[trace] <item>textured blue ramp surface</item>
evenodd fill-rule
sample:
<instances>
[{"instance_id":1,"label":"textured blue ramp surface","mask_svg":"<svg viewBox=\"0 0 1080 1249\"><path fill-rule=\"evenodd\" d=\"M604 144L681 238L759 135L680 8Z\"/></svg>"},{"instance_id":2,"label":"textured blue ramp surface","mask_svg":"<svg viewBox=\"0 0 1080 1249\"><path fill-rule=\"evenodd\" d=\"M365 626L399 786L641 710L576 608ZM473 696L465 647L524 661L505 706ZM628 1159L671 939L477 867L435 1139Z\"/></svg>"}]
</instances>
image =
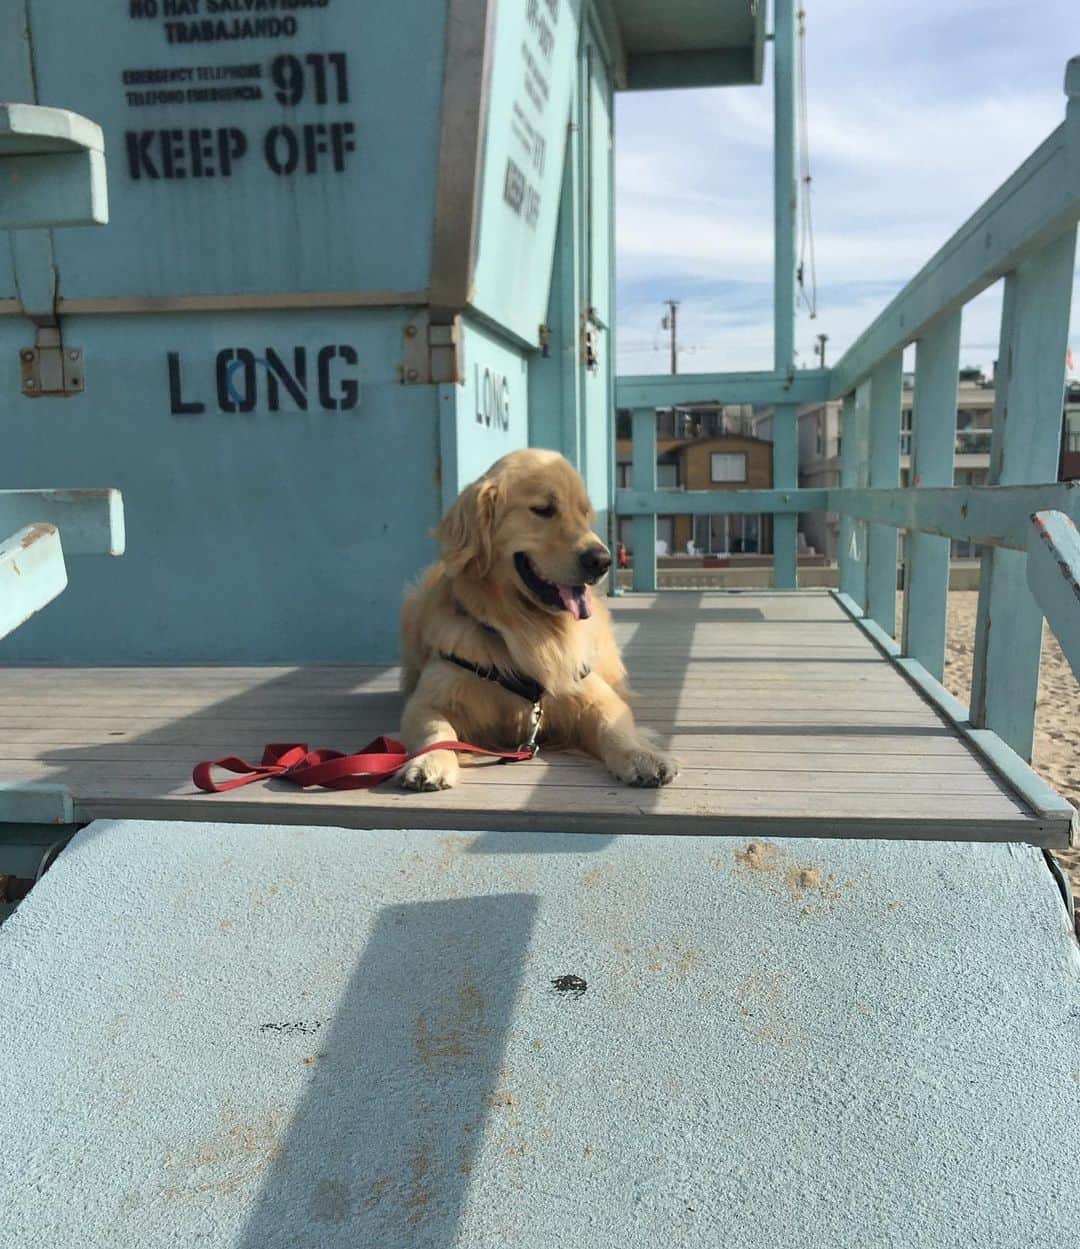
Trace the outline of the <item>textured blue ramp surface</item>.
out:
<instances>
[{"instance_id":1,"label":"textured blue ramp surface","mask_svg":"<svg viewBox=\"0 0 1080 1249\"><path fill-rule=\"evenodd\" d=\"M430 1246L730 1246L739 1249L1021 1249L1073 1244L1080 1202L1080 964L1057 889L1037 850L1012 846L793 840L778 846L735 839L419 833L120 822L95 824L80 834L0 935L0 1051L4 1089L0 1133L0 1224L5 1246L377 1249ZM585 992L557 991L553 979L580 976Z\"/></svg>"}]
</instances>

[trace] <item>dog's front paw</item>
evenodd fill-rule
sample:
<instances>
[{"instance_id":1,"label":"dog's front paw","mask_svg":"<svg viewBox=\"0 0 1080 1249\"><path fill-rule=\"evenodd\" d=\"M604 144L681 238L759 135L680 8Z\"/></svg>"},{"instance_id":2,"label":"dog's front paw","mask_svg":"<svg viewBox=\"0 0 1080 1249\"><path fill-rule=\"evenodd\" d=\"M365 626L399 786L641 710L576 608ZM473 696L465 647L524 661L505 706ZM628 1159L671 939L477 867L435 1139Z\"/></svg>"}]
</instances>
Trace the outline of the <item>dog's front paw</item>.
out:
<instances>
[{"instance_id":1,"label":"dog's front paw","mask_svg":"<svg viewBox=\"0 0 1080 1249\"><path fill-rule=\"evenodd\" d=\"M669 784L678 775L679 765L674 759L654 751L647 746L638 746L609 761L609 767L618 780L635 787L656 788Z\"/></svg>"},{"instance_id":2,"label":"dog's front paw","mask_svg":"<svg viewBox=\"0 0 1080 1249\"><path fill-rule=\"evenodd\" d=\"M458 779L459 765L455 752L440 750L424 755L410 763L403 771L400 778L400 785L405 789L428 792L447 789L453 786Z\"/></svg>"}]
</instances>

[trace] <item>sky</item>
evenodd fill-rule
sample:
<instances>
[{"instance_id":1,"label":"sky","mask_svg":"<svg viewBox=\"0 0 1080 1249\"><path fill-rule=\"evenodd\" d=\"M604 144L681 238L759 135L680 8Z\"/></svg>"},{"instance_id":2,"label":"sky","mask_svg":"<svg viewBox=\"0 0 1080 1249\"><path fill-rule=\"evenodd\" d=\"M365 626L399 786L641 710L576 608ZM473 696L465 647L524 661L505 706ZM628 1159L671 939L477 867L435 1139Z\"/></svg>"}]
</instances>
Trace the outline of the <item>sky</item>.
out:
<instances>
[{"instance_id":1,"label":"sky","mask_svg":"<svg viewBox=\"0 0 1080 1249\"><path fill-rule=\"evenodd\" d=\"M1065 117L1063 78L1067 58L1080 52L1080 13L1074 0L859 0L802 0L806 15L806 80L817 277L817 318L800 309L795 341L800 366L814 366L817 334L828 334L827 363L834 363L905 283ZM764 83L758 87L620 94L616 114L617 371L621 374L668 372L668 340L660 325L665 298L679 299L680 372L742 371L772 368L772 100L770 43ZM964 309L961 363L990 370L997 353L1000 282ZM1070 346L1080 366L1080 287L1075 282Z\"/></svg>"}]
</instances>

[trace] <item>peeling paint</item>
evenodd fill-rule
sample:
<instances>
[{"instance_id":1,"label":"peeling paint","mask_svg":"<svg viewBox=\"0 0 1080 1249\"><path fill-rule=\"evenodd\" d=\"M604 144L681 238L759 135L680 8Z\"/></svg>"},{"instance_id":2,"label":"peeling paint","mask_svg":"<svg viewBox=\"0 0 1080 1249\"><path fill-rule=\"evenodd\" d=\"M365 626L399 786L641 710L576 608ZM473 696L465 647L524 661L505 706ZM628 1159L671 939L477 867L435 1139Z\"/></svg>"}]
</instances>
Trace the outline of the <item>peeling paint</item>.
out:
<instances>
[{"instance_id":1,"label":"peeling paint","mask_svg":"<svg viewBox=\"0 0 1080 1249\"><path fill-rule=\"evenodd\" d=\"M39 541L57 533L56 525L40 522L29 526L20 544L21 549L26 549Z\"/></svg>"}]
</instances>

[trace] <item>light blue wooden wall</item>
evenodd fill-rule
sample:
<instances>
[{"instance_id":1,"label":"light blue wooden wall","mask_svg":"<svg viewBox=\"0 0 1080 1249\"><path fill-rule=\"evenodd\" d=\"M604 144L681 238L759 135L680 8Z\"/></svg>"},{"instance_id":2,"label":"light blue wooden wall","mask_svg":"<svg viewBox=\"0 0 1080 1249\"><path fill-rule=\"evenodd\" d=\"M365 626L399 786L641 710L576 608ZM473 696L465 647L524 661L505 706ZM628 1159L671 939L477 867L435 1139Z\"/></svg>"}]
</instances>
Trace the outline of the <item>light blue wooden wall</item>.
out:
<instances>
[{"instance_id":1,"label":"light blue wooden wall","mask_svg":"<svg viewBox=\"0 0 1080 1249\"><path fill-rule=\"evenodd\" d=\"M538 7L554 25L540 161L531 174L539 197L534 221L506 196L507 157L521 149L522 66L543 41L524 4L498 6L475 246L474 313L460 306L461 384L403 384L417 340L404 334L435 281L432 237L437 221L448 0L411 0L358 13L344 3L251 16L295 23L295 33L185 43L186 20L158 5L74 6L59 0L0 0L0 96L71 108L100 123L105 134L113 222L100 230L27 231L18 240L18 284L0 246L0 300L20 295L27 315L58 316L64 340L84 353L86 387L78 397L29 400L20 393L18 352L35 341L29 316L0 303L0 414L9 429L1 487L120 487L126 501L129 543L123 562L69 560L71 591L3 644L0 660L86 663L392 661L402 584L436 554L429 532L453 494L505 452L533 440L563 449L584 472L603 527L611 489L611 85L604 54L576 0ZM579 361L579 317L592 306L599 337L599 366L590 372ZM537 350L545 314L563 341L547 360ZM210 101L187 92L239 88L233 99ZM133 81L151 70L176 82ZM458 15L484 9L454 1Z\"/></svg>"},{"instance_id":2,"label":"light blue wooden wall","mask_svg":"<svg viewBox=\"0 0 1080 1249\"><path fill-rule=\"evenodd\" d=\"M605 533L612 486L613 391L614 313L611 297L611 260L613 217L611 159L613 135L613 104L609 72L600 43L591 28L586 33L581 61L582 134L585 138L580 150L585 201L583 209L582 235L585 312L596 343L596 361L593 367L585 367L583 381L583 462L581 466L597 516L598 531Z\"/></svg>"},{"instance_id":3,"label":"light blue wooden wall","mask_svg":"<svg viewBox=\"0 0 1080 1249\"><path fill-rule=\"evenodd\" d=\"M504 326L530 346L537 346L539 327L547 311L552 270L551 259L557 225L570 110L577 64L582 0L561 0L556 4L500 3L497 8L482 191L483 210L480 221L473 304L483 315ZM515 211L507 207L520 194L523 201ZM539 97L545 102L541 110L533 101Z\"/></svg>"},{"instance_id":4,"label":"light blue wooden wall","mask_svg":"<svg viewBox=\"0 0 1080 1249\"><path fill-rule=\"evenodd\" d=\"M550 332L549 355L534 357L530 367L530 436L532 443L561 451L583 473L597 516L597 530L606 538L612 487L614 352L612 275L613 271L613 97L608 51L592 23L585 23L570 111L570 139L566 151L552 281L546 322ZM583 320L585 316L595 343L595 366L584 360Z\"/></svg>"},{"instance_id":5,"label":"light blue wooden wall","mask_svg":"<svg viewBox=\"0 0 1080 1249\"><path fill-rule=\"evenodd\" d=\"M94 120L105 129L113 221L109 230L74 229L54 239L62 290L68 299L282 291L411 291L427 287L436 185L446 0L396 0L392 6L329 5L251 14L251 20L295 21L297 35L187 43L174 41L188 19L169 18L160 2L155 17L133 17L140 3L73 4L68 0L28 0L35 78L40 103L72 109ZM136 93L242 89L263 98L132 105ZM175 83L126 83L123 78L153 70L192 74ZM219 70L255 67L257 78L199 79L198 70L205 65ZM344 56L344 89L329 57ZM5 13L21 8L21 0L0 0ZM245 16L227 12L219 18L229 26Z\"/></svg>"},{"instance_id":6,"label":"light blue wooden wall","mask_svg":"<svg viewBox=\"0 0 1080 1249\"><path fill-rule=\"evenodd\" d=\"M529 445L529 361L531 355L490 330L470 322L463 327L464 384L440 386L442 504L447 507L464 487L483 473L493 462L509 452Z\"/></svg>"},{"instance_id":7,"label":"light blue wooden wall","mask_svg":"<svg viewBox=\"0 0 1080 1249\"><path fill-rule=\"evenodd\" d=\"M13 429L0 468L0 486L120 487L125 501L128 542L123 560L69 559L69 592L0 645L0 659L89 663L298 661L390 661L396 654L396 618L403 582L435 555L428 535L439 513L436 387L402 387L397 377L406 312L67 317L65 331L86 353L87 385L83 395L57 400L10 399L19 392L18 348L27 338L21 321L0 318L0 396ZM224 411L216 364L218 354L239 348L265 360L270 349L292 367L297 347L307 352L308 394L306 412L279 383L276 412L269 407L267 368L254 365L257 401L252 412ZM168 354L178 355L183 405L205 404L204 412L171 410ZM320 401L318 355L325 348L337 349L326 365L329 401L346 406L356 383L356 405L327 410ZM232 376L235 392L245 398L244 369ZM340 355L342 346L356 351L355 365Z\"/></svg>"}]
</instances>

